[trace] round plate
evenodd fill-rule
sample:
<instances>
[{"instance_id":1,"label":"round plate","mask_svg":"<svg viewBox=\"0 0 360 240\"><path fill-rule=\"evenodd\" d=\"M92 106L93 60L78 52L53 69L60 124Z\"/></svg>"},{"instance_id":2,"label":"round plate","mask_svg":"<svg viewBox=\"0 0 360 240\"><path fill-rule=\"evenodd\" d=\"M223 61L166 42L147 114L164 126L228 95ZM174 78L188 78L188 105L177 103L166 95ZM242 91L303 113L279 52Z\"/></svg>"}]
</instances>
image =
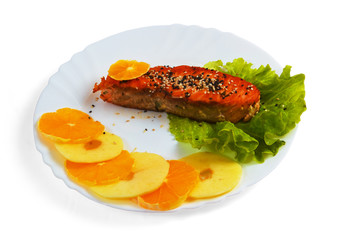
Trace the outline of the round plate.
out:
<instances>
[{"instance_id":1,"label":"round plate","mask_svg":"<svg viewBox=\"0 0 360 240\"><path fill-rule=\"evenodd\" d=\"M43 157L44 162L50 166L55 176L63 180L66 185L92 200L120 209L138 211L147 211L132 204L116 201L105 201L90 194L84 189L69 179L64 170L63 160L39 135L36 129L36 124L42 113L53 112L60 108L67 107L78 109L89 113L92 117L105 125L107 130L121 137L124 142L124 148L129 151L145 151L158 154L169 160L179 158L198 151L185 144L177 142L168 130L168 122L166 113L148 112L120 107L98 100L98 94L93 94L92 89L95 83L100 81L101 76L107 76L107 71L110 65L120 59L133 59L146 62L152 66L161 65L186 65L201 66L210 61L221 60L225 63L239 57L243 58L257 67L268 64L280 74L282 69L280 65L267 53L253 44L230 33L222 32L215 29L202 28L197 26L170 25L141 28L120 33L90 45L81 52L74 55L71 60L61 66L58 72L51 77L47 86L42 92L37 104L34 115L34 131L36 147ZM243 174L242 179L238 187L229 193L220 197L187 203L172 211L198 207L208 203L217 202L227 197L238 193L260 180L270 173L284 157L293 137L295 130L285 139L287 143L276 156L268 159L262 164L243 165Z\"/></svg>"}]
</instances>

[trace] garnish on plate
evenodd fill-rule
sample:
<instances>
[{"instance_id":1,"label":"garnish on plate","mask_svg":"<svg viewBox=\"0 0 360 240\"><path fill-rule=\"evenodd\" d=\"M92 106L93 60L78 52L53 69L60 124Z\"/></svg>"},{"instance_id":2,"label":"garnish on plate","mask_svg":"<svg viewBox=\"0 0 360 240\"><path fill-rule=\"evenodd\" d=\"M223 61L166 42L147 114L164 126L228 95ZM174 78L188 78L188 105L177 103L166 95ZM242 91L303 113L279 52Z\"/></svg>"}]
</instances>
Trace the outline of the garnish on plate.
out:
<instances>
[{"instance_id":1,"label":"garnish on plate","mask_svg":"<svg viewBox=\"0 0 360 240\"><path fill-rule=\"evenodd\" d=\"M90 139L94 138L100 135L104 130L104 126L99 122L94 120L87 114L78 110L74 109L67 108L63 108L56 111L57 112L52 112L43 114L38 122L38 129L43 135L52 140L58 142L85 142Z\"/></svg>"},{"instance_id":2,"label":"garnish on plate","mask_svg":"<svg viewBox=\"0 0 360 240\"><path fill-rule=\"evenodd\" d=\"M152 192L159 188L165 179L168 173L169 169L169 164L164 158L157 154L151 153L136 152L132 152L130 156L134 159L134 163L131 174L127 179L121 180L115 183L107 185L93 186L89 188L90 191L105 198L114 199L123 198L135 198L140 195Z\"/></svg>"},{"instance_id":3,"label":"garnish on plate","mask_svg":"<svg viewBox=\"0 0 360 240\"><path fill-rule=\"evenodd\" d=\"M178 207L184 203L187 199L189 195L198 183L199 178L199 174L193 166L182 161L170 160L172 161L168 161L170 165L168 174L167 176L159 188L154 191L147 194L141 195L137 197L137 201L140 206L147 209L154 210L169 210L174 209Z\"/></svg>"},{"instance_id":4,"label":"garnish on plate","mask_svg":"<svg viewBox=\"0 0 360 240\"><path fill-rule=\"evenodd\" d=\"M111 184L117 182L121 180L127 179L131 172L134 162L134 160L129 153L124 149L119 155L112 159L104 161L87 163L81 162L75 162L67 160L65 163L65 168L68 175L75 179L80 183L89 186L102 185L106 185Z\"/></svg>"},{"instance_id":5,"label":"garnish on plate","mask_svg":"<svg viewBox=\"0 0 360 240\"><path fill-rule=\"evenodd\" d=\"M117 156L122 152L123 148L123 143L121 138L114 134L105 132L105 134L101 134L97 137L89 140L87 142L74 144L75 143L55 143L55 147L65 158L70 159L74 162L87 163L100 162L115 158Z\"/></svg>"},{"instance_id":6,"label":"garnish on plate","mask_svg":"<svg viewBox=\"0 0 360 240\"><path fill-rule=\"evenodd\" d=\"M135 201L139 207L151 210L166 211L177 208L186 202L190 196L194 198L205 198L216 196L233 189L241 175L241 167L236 163L228 159L219 161L219 157L209 153L201 153L178 160L167 160L158 154L143 152L129 152L123 149L123 144L121 138L109 132L93 134L92 128L98 129L99 121L95 124L80 124L72 131L87 132L91 135L87 138L81 138L84 142L59 142L57 137L50 137L38 128L39 132L45 136L64 159L64 170L71 179L96 197L100 196L103 201L108 201L119 199L128 200L129 204ZM87 114L75 109L65 108L55 111L63 117L62 113L75 113L74 119L64 121L71 125L79 122L78 117L88 119ZM38 122L43 121L54 114L44 113ZM207 168L215 174L207 174L205 179L202 166ZM65 139L69 139L74 134L67 132L60 136ZM204 162L204 166L197 161L204 158L208 160L210 165ZM238 165L230 167L240 171L228 171L229 163ZM219 184L219 175L224 179L223 183ZM231 173L231 176L222 176L221 173ZM222 163L225 170L221 170ZM215 189L216 194L210 189Z\"/></svg>"},{"instance_id":7,"label":"garnish on plate","mask_svg":"<svg viewBox=\"0 0 360 240\"><path fill-rule=\"evenodd\" d=\"M135 60L120 60L115 63L111 65L108 71L108 75L113 79L119 81L129 80L135 78L139 77L144 74L149 70L150 65L147 63L143 62L139 62Z\"/></svg>"},{"instance_id":8,"label":"garnish on plate","mask_svg":"<svg viewBox=\"0 0 360 240\"><path fill-rule=\"evenodd\" d=\"M189 197L197 199L202 198L208 198L215 197L221 195L230 191L237 186L240 180L242 173L242 169L241 165L235 162L229 158L218 154L206 152L200 152L185 157L179 160L185 162L189 164L195 168L199 173L200 182L198 183L190 194Z\"/></svg>"}]
</instances>

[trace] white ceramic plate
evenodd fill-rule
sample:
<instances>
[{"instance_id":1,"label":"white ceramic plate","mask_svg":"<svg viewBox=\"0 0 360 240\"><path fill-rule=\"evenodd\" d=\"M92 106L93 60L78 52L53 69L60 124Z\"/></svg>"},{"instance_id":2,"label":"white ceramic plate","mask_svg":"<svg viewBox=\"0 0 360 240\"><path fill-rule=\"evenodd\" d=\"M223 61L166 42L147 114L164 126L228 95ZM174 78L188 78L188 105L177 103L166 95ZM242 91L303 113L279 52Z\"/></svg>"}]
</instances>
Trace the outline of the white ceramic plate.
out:
<instances>
[{"instance_id":1,"label":"white ceramic plate","mask_svg":"<svg viewBox=\"0 0 360 240\"><path fill-rule=\"evenodd\" d=\"M38 101L34 115L34 131L36 147L42 154L44 162L50 166L55 176L63 180L67 186L79 192L90 199L120 209L138 211L147 211L134 205L117 202L106 202L94 197L67 177L63 167L63 160L42 141L36 129L36 123L42 114L48 112L53 112L60 108L69 107L87 112L92 111L91 116L105 125L107 130L120 136L124 141L126 150L146 151L158 154L167 159L177 159L197 151L185 144L178 143L168 131L168 121L165 113L147 112L119 107L102 101L96 101L97 94L92 93L93 84L99 81L102 76L106 76L110 65L120 59L134 59L147 62L152 66L161 65L188 65L201 66L210 61L221 59L224 63L240 57L253 63L255 67L268 64L280 74L282 69L280 65L267 53L253 44L232 34L196 26L171 25L169 26L156 26L137 29L120 33L90 45L81 52L74 55L71 60L60 67L58 72L51 77L47 86L43 91ZM243 177L238 187L228 194L217 198L187 203L175 210L194 208L206 204L220 201L224 198L238 193L265 177L275 168L284 157L293 137L294 130L291 136L287 136L286 140L287 144L281 149L277 156L267 159L265 163L261 164L243 166Z\"/></svg>"}]
</instances>

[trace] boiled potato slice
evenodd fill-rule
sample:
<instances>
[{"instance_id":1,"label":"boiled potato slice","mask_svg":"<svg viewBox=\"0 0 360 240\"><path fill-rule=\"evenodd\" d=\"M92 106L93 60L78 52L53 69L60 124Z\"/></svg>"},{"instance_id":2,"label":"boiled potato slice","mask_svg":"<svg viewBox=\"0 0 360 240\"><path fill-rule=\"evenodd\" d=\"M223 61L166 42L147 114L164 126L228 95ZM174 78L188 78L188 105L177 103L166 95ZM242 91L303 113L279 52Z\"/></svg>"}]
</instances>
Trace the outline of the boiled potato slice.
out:
<instances>
[{"instance_id":1,"label":"boiled potato slice","mask_svg":"<svg viewBox=\"0 0 360 240\"><path fill-rule=\"evenodd\" d=\"M134 159L133 174L131 178L127 180L121 180L118 182L113 184L97 186L93 186L88 189L99 195L106 198L129 198L151 192L155 190L160 187L167 175L169 170L169 163L162 157L156 154L150 153L146 153L134 152L130 154Z\"/></svg>"},{"instance_id":2,"label":"boiled potato slice","mask_svg":"<svg viewBox=\"0 0 360 240\"><path fill-rule=\"evenodd\" d=\"M78 144L60 143L55 144L56 149L68 160L74 162L88 163L101 162L112 159L119 155L123 149L123 143L121 138L116 135L106 132L98 137L87 142Z\"/></svg>"},{"instance_id":3,"label":"boiled potato slice","mask_svg":"<svg viewBox=\"0 0 360 240\"><path fill-rule=\"evenodd\" d=\"M242 170L241 165L228 158L218 154L206 152L199 152L180 159L181 161L185 161L199 171L200 175L200 180L188 197L197 198L205 198L214 197L225 193L231 191L239 182L242 174Z\"/></svg>"}]
</instances>

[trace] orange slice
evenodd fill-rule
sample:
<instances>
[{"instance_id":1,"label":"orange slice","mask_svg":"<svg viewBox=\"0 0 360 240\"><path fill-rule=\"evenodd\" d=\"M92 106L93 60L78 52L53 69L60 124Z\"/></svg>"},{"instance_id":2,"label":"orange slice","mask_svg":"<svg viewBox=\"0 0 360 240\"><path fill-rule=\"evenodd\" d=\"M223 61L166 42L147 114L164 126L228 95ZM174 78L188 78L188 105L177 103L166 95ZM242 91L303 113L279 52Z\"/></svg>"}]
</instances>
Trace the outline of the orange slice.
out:
<instances>
[{"instance_id":1,"label":"orange slice","mask_svg":"<svg viewBox=\"0 0 360 240\"><path fill-rule=\"evenodd\" d=\"M133 79L139 77L144 74L149 70L150 66L148 63L143 62L139 62L135 60L120 60L115 63L111 65L108 71L108 75L112 78L116 80L122 81L123 80L128 80Z\"/></svg>"},{"instance_id":2,"label":"orange slice","mask_svg":"<svg viewBox=\"0 0 360 240\"><path fill-rule=\"evenodd\" d=\"M186 163L181 161L171 160L169 162L170 166L168 175L162 184L158 189L153 192L144 195L138 196L137 201L138 201L138 205L146 209L155 210L159 210L164 211L173 209L179 207L187 198L189 194L198 182L199 178L199 173L193 167Z\"/></svg>"},{"instance_id":3,"label":"orange slice","mask_svg":"<svg viewBox=\"0 0 360 240\"><path fill-rule=\"evenodd\" d=\"M134 161L129 152L124 150L121 154L113 159L107 161L95 163L79 163L68 161L65 162L65 168L68 174L79 182L88 186L101 185L110 184L122 180L127 179L131 172Z\"/></svg>"},{"instance_id":4,"label":"orange slice","mask_svg":"<svg viewBox=\"0 0 360 240\"><path fill-rule=\"evenodd\" d=\"M46 113L42 115L38 122L38 128L40 132L51 140L57 142L85 142L98 136L104 132L104 126L99 122L94 120L87 114L81 111L75 109L67 108L59 109L55 112Z\"/></svg>"}]
</instances>

